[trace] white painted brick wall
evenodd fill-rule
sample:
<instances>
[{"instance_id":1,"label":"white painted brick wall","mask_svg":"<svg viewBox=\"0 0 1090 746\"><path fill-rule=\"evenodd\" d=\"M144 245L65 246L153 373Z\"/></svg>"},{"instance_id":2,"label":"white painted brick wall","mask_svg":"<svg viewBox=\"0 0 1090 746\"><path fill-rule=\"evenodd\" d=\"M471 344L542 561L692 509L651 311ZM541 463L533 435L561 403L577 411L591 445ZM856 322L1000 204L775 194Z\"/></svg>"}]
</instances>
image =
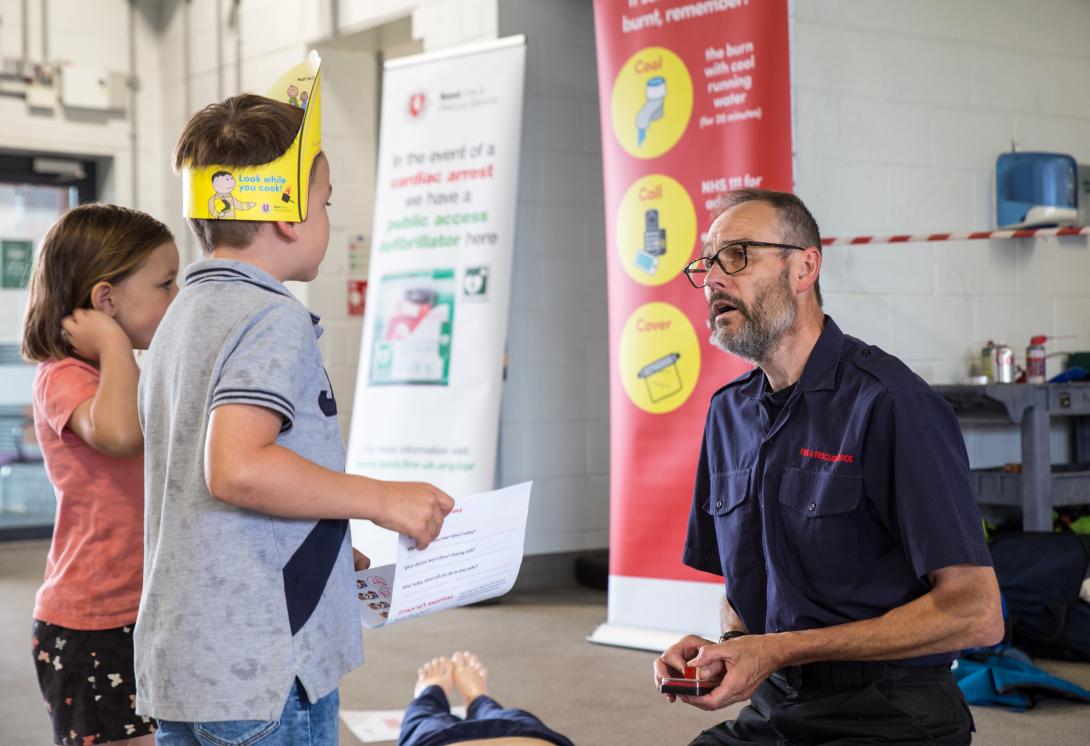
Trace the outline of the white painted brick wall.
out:
<instances>
[{"instance_id":1,"label":"white painted brick wall","mask_svg":"<svg viewBox=\"0 0 1090 746\"><path fill-rule=\"evenodd\" d=\"M867 250L859 249L847 251L844 256L845 290L851 292L871 294L883 297L899 294L914 294L931 295L934 289L934 272L933 265L934 247L930 244L909 244L911 245L875 246Z\"/></svg>"},{"instance_id":2,"label":"white painted brick wall","mask_svg":"<svg viewBox=\"0 0 1090 746\"><path fill-rule=\"evenodd\" d=\"M1090 163L1090 106L1084 93L1090 81L1090 52L1083 37L1090 26L1090 4L1068 0L1046 0L1030 4L1009 0L961 0L957 2L901 2L897 0L803 0L793 3L793 90L796 115L796 190L812 209L825 236L988 229L994 227L994 158L1017 140L1021 149L1070 153L1083 163ZM1090 349L1090 247L1085 239L1046 239L881 246L849 246L826 250L822 281L828 309L844 330L887 348L932 383L961 382L987 338L1003 338L1021 359L1030 334L1074 334L1077 338L1051 343L1050 350ZM967 439L973 464L984 465L1019 460L1018 434L997 428L968 427ZM1056 458L1066 458L1060 431ZM1050 360L1050 373L1059 372L1059 363Z\"/></svg>"},{"instance_id":3,"label":"white painted brick wall","mask_svg":"<svg viewBox=\"0 0 1090 746\"><path fill-rule=\"evenodd\" d=\"M597 83L591 3L580 0L500 0L499 5L499 35L528 34L527 74L509 342L509 366L502 407L499 482L504 483L531 478L535 481L526 551L532 554L607 547L609 497L608 331L606 317L605 249Z\"/></svg>"},{"instance_id":4,"label":"white painted brick wall","mask_svg":"<svg viewBox=\"0 0 1090 746\"><path fill-rule=\"evenodd\" d=\"M793 64L797 190L811 207L826 235L978 229L993 225L994 159L1015 138L1023 149L1057 150L1090 164L1090 53L1085 43L1090 7L1085 0L914 2L899 0L799 0L793 4ZM347 34L405 16L424 50L522 32L530 37L509 347L510 365L504 395L499 476L503 483L528 476L537 480L528 550L533 553L606 546L608 528L608 368L604 236L593 24L587 0L373 0L339 4L340 33ZM1020 348L1030 332L1078 335L1053 349L1090 349L1090 251L1084 239L830 248L825 254L822 282L828 309L846 331L888 348L933 383L959 380L986 337L1001 337ZM188 84L192 109L235 90L233 29L223 28L223 76L215 70L216 0L196 0L142 12L141 205L163 218L186 240L177 180L167 165L167 156L187 116L184 88ZM327 331L322 343L346 421L350 413L360 329L343 308L347 237L370 228L374 143L352 126L353 107L327 117L326 133L336 187L330 250L318 281L298 292L322 313ZM270 73L297 62L309 44L332 36L330 5L293 0L244 0L241 7L242 88L263 91ZM119 154L106 197L127 203L127 125L31 119L6 97L0 100L0 134L5 145L106 149ZM117 23L85 33L53 38L53 52L119 67L126 63ZM974 464L1017 460L1018 434L996 428L977 428L967 442ZM18 54L18 0L0 0L0 54ZM77 19L86 5L73 0L52 0L51 13ZM183 13L189 12L191 67L186 77L182 32ZM95 12L97 18L124 18L123 0L109 0L116 12ZM1063 432L1056 432L1053 451L1064 454ZM161 12L157 37L146 27Z\"/></svg>"}]
</instances>

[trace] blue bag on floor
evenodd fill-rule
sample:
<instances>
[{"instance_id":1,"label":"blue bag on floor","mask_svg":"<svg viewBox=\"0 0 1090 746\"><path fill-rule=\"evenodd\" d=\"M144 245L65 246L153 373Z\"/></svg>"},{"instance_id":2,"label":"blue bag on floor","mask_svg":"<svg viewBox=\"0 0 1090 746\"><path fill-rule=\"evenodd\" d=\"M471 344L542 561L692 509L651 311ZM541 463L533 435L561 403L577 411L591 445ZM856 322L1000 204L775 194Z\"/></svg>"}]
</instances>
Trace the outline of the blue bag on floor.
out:
<instances>
[{"instance_id":1,"label":"blue bag on floor","mask_svg":"<svg viewBox=\"0 0 1090 746\"><path fill-rule=\"evenodd\" d=\"M1020 651L1011 648L1002 654L996 654L975 658L962 658L956 661L952 671L968 702L973 705L1002 706L1014 710L1025 710L1033 707L1040 698L1049 696L1072 699L1090 704L1090 691L1046 672L1030 663Z\"/></svg>"}]
</instances>

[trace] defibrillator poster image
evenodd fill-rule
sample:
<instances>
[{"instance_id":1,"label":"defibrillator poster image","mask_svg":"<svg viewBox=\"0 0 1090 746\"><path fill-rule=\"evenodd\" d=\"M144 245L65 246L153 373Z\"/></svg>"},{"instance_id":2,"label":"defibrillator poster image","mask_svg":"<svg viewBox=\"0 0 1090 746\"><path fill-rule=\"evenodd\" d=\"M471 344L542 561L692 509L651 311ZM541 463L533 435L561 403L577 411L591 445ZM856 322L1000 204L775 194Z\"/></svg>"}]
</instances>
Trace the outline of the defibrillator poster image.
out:
<instances>
[{"instance_id":1,"label":"defibrillator poster image","mask_svg":"<svg viewBox=\"0 0 1090 746\"><path fill-rule=\"evenodd\" d=\"M372 385L448 385L454 322L454 300L456 292L455 272L452 268L387 275L381 278L377 290L378 306L375 320L369 381Z\"/></svg>"}]
</instances>

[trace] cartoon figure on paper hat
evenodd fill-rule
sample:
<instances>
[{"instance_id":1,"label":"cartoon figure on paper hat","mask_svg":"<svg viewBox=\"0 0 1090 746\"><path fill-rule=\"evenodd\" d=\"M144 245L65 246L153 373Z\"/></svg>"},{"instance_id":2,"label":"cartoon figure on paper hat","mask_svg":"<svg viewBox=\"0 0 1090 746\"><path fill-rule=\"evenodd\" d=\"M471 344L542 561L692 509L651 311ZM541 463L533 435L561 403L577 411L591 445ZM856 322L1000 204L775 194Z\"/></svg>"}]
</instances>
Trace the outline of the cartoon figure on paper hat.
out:
<instances>
[{"instance_id":1,"label":"cartoon figure on paper hat","mask_svg":"<svg viewBox=\"0 0 1090 746\"><path fill-rule=\"evenodd\" d=\"M235 210L247 210L256 206L256 202L241 202L232 193L236 184L234 178L230 172L224 171L219 171L212 175L211 181L215 194L209 199L208 211L216 219L230 219L235 218Z\"/></svg>"},{"instance_id":2,"label":"cartoon figure on paper hat","mask_svg":"<svg viewBox=\"0 0 1090 746\"><path fill-rule=\"evenodd\" d=\"M280 76L269 90L267 98L302 109L302 118L297 135L288 149L273 161L255 165L204 163L196 165L191 161L180 165L183 181L183 215L189 219L219 220L304 222L307 216L311 169L321 148L320 127L321 98L320 93L320 56L312 50L305 61Z\"/></svg>"}]
</instances>

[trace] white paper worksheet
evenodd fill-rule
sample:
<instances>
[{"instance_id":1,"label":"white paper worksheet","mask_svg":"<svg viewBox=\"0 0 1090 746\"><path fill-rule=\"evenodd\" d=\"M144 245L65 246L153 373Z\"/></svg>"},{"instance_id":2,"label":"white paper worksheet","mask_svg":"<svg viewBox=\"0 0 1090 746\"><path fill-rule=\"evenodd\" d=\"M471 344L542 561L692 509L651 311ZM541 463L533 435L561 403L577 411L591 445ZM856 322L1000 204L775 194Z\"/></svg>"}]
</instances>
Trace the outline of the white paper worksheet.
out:
<instances>
[{"instance_id":1,"label":"white paper worksheet","mask_svg":"<svg viewBox=\"0 0 1090 746\"><path fill-rule=\"evenodd\" d=\"M396 563L358 572L356 582L363 626L372 628L503 595L509 591L517 578L523 556L531 481L513 486L456 499L455 507L445 519L441 533L425 550L418 550L411 539L400 536Z\"/></svg>"}]
</instances>

